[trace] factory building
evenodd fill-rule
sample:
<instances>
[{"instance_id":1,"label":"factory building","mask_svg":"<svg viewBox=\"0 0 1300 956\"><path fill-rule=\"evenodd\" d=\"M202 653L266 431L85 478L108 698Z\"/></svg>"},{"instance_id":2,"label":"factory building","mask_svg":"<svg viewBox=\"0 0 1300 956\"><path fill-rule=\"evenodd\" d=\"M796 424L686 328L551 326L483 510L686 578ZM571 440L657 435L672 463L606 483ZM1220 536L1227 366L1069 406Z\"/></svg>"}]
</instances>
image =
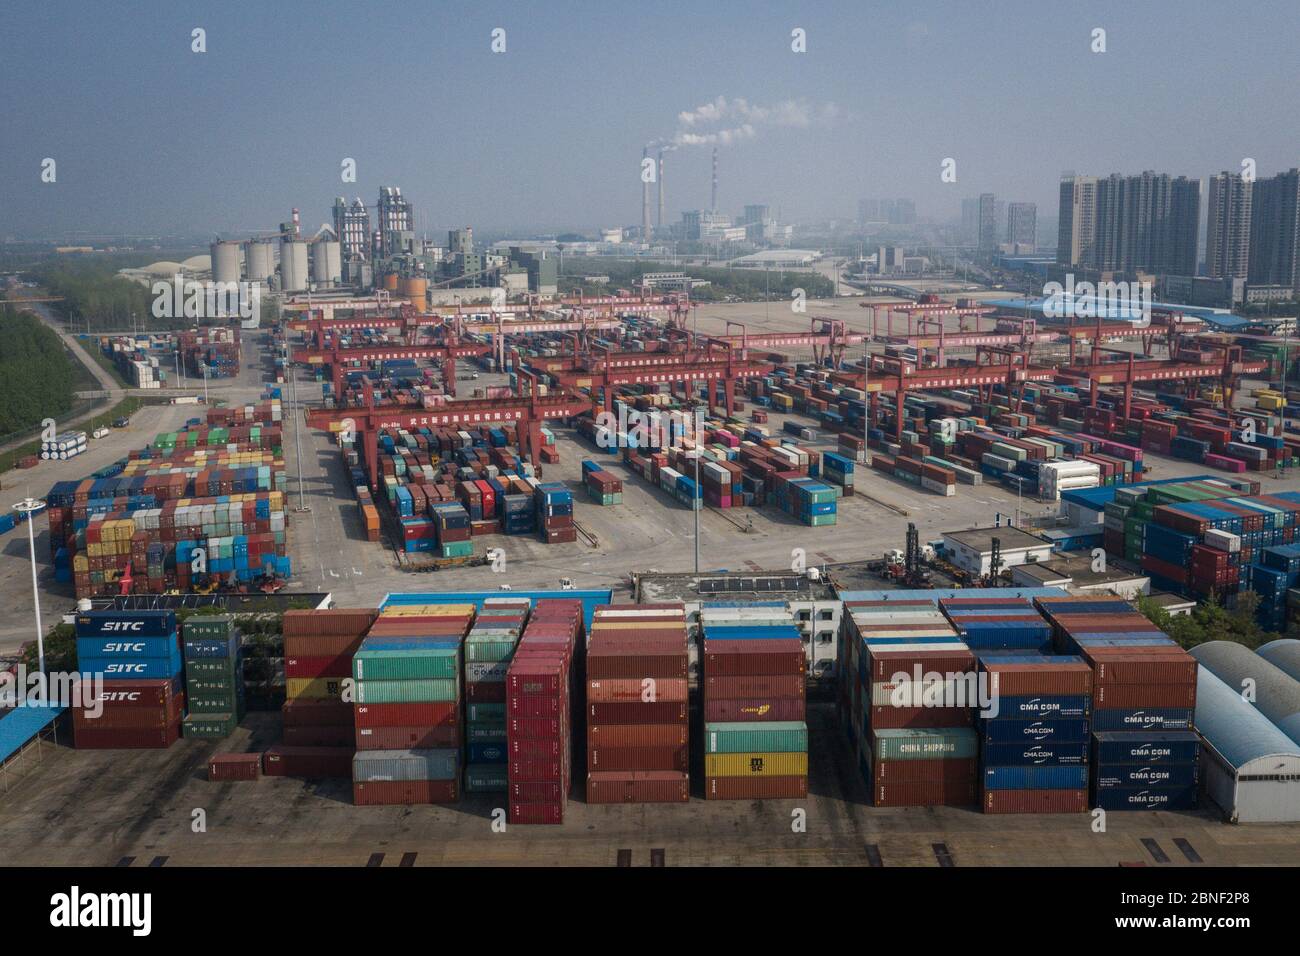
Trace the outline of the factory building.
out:
<instances>
[{"instance_id":1,"label":"factory building","mask_svg":"<svg viewBox=\"0 0 1300 956\"><path fill-rule=\"evenodd\" d=\"M384 258L402 253L403 234L410 234L413 238L413 210L409 201L402 197L400 187L382 186L380 190L376 226L379 238L379 257Z\"/></svg>"},{"instance_id":2,"label":"factory building","mask_svg":"<svg viewBox=\"0 0 1300 956\"><path fill-rule=\"evenodd\" d=\"M344 261L356 259L369 260L371 256L371 224L369 212L359 196L349 205L343 197L337 197L333 207L333 221L335 234L341 245L341 253Z\"/></svg>"},{"instance_id":3,"label":"factory building","mask_svg":"<svg viewBox=\"0 0 1300 956\"><path fill-rule=\"evenodd\" d=\"M1004 571L1024 564L1050 560L1053 554L1052 546L1049 542L1011 526L943 533L944 554L954 565L975 576L982 577L990 573L993 554L993 540L997 538L1001 562L1000 569Z\"/></svg>"}]
</instances>

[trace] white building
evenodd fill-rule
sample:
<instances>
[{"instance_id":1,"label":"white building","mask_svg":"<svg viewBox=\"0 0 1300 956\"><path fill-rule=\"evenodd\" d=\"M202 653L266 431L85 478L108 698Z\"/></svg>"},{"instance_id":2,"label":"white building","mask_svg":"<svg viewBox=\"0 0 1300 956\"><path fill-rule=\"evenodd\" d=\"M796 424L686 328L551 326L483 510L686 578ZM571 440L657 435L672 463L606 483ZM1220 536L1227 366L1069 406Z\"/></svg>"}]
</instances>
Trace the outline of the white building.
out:
<instances>
[{"instance_id":1,"label":"white building","mask_svg":"<svg viewBox=\"0 0 1300 956\"><path fill-rule=\"evenodd\" d=\"M992 540L998 538L1000 553L1000 570L1004 571L1023 564L1050 560L1053 551L1051 543L1013 527L974 529L966 531L943 533L945 556L956 566L978 578L990 574L993 549Z\"/></svg>"}]
</instances>

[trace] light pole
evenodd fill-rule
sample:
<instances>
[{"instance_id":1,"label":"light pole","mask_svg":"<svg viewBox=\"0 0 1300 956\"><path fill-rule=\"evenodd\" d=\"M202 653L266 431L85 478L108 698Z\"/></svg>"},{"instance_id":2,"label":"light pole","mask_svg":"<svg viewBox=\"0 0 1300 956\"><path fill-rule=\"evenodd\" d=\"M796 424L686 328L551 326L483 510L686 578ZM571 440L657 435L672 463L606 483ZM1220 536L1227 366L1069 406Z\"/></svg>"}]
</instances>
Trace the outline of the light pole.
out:
<instances>
[{"instance_id":1,"label":"light pole","mask_svg":"<svg viewBox=\"0 0 1300 956\"><path fill-rule=\"evenodd\" d=\"M694 566L696 575L700 574L700 529L699 520L701 504L700 473L700 449L697 443L694 453L694 488L693 493L694 499L693 503L694 515Z\"/></svg>"},{"instance_id":2,"label":"light pole","mask_svg":"<svg viewBox=\"0 0 1300 956\"><path fill-rule=\"evenodd\" d=\"M38 667L43 692L45 685L45 656L38 584L38 572L35 551L33 522L35 514L47 504L42 500L28 497L14 505L15 510L26 515L29 532L29 540L38 652Z\"/></svg>"}]
</instances>

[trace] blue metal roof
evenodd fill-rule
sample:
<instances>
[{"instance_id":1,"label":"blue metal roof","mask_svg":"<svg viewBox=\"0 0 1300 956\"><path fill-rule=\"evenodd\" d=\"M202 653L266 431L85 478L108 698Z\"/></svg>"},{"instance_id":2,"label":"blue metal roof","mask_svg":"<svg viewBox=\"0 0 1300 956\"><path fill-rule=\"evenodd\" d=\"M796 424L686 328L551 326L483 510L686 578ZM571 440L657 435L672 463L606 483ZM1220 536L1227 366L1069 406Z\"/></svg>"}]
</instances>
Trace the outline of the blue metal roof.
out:
<instances>
[{"instance_id":1,"label":"blue metal roof","mask_svg":"<svg viewBox=\"0 0 1300 956\"><path fill-rule=\"evenodd\" d=\"M1195 727L1205 740L1238 771L1253 761L1266 757L1283 756L1300 757L1300 747L1228 685L1203 666L1198 666L1198 677L1195 713Z\"/></svg>"},{"instance_id":2,"label":"blue metal roof","mask_svg":"<svg viewBox=\"0 0 1300 956\"><path fill-rule=\"evenodd\" d=\"M1252 320L1222 310L1181 304L1152 302L1149 306L1154 310L1178 312L1224 329L1237 329L1251 324ZM981 304L1007 310L1032 313L1047 320L1045 306L1049 298L1045 296L1037 298L1007 298L982 300ZM1126 313L1118 314L1128 305L1123 302L1109 302L1104 298L1093 296L1074 296L1067 300L1077 307L1085 305L1098 307L1102 318L1114 318L1120 321L1130 320L1132 316ZM1083 318L1091 318L1096 316L1084 316Z\"/></svg>"},{"instance_id":3,"label":"blue metal roof","mask_svg":"<svg viewBox=\"0 0 1300 956\"><path fill-rule=\"evenodd\" d=\"M1117 492L1122 489L1134 489L1176 483L1220 479L1224 476L1204 475L1196 475L1145 481L1119 485L1064 491L1060 495L1062 501L1075 504L1095 510L1102 510L1105 505L1113 501Z\"/></svg>"},{"instance_id":4,"label":"blue metal roof","mask_svg":"<svg viewBox=\"0 0 1300 956\"><path fill-rule=\"evenodd\" d=\"M40 704L26 704L10 710L0 712L0 763L4 762L34 737L38 733L51 724L66 708L62 706L55 706Z\"/></svg>"}]
</instances>

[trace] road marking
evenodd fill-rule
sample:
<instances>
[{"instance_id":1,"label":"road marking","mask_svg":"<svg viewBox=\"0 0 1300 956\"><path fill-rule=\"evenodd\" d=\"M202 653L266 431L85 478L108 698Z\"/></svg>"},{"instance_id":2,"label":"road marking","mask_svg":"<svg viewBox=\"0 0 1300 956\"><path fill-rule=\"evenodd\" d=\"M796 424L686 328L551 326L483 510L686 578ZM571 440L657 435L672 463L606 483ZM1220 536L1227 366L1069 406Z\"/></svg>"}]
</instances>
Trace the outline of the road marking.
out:
<instances>
[{"instance_id":1,"label":"road marking","mask_svg":"<svg viewBox=\"0 0 1300 956\"><path fill-rule=\"evenodd\" d=\"M631 849L619 849L617 852L617 861L616 865L619 867L631 867L632 863Z\"/></svg>"},{"instance_id":2,"label":"road marking","mask_svg":"<svg viewBox=\"0 0 1300 956\"><path fill-rule=\"evenodd\" d=\"M954 861L946 843L936 843L932 845L932 849L940 867L955 867Z\"/></svg>"},{"instance_id":3,"label":"road marking","mask_svg":"<svg viewBox=\"0 0 1300 956\"><path fill-rule=\"evenodd\" d=\"M385 857L385 853L374 853L370 855L365 867L381 867Z\"/></svg>"},{"instance_id":4,"label":"road marking","mask_svg":"<svg viewBox=\"0 0 1300 956\"><path fill-rule=\"evenodd\" d=\"M1156 840L1152 838L1142 838L1141 842L1148 851L1154 860L1158 863L1169 863L1170 859L1165 853Z\"/></svg>"},{"instance_id":5,"label":"road marking","mask_svg":"<svg viewBox=\"0 0 1300 956\"><path fill-rule=\"evenodd\" d=\"M1174 844L1183 854L1190 863L1200 863L1204 862L1197 851L1195 850L1187 839L1179 837L1173 840Z\"/></svg>"},{"instance_id":6,"label":"road marking","mask_svg":"<svg viewBox=\"0 0 1300 956\"><path fill-rule=\"evenodd\" d=\"M877 844L867 844L865 849L869 864L873 868L883 867L883 861Z\"/></svg>"},{"instance_id":7,"label":"road marking","mask_svg":"<svg viewBox=\"0 0 1300 956\"><path fill-rule=\"evenodd\" d=\"M665 850L660 848L650 850L650 865L653 867L665 867Z\"/></svg>"},{"instance_id":8,"label":"road marking","mask_svg":"<svg viewBox=\"0 0 1300 956\"><path fill-rule=\"evenodd\" d=\"M130 867L136 858L133 856L122 856L115 865L117 867Z\"/></svg>"},{"instance_id":9,"label":"road marking","mask_svg":"<svg viewBox=\"0 0 1300 956\"><path fill-rule=\"evenodd\" d=\"M399 862L399 867L413 867L417 856L417 852L405 852L402 856Z\"/></svg>"},{"instance_id":10,"label":"road marking","mask_svg":"<svg viewBox=\"0 0 1300 956\"><path fill-rule=\"evenodd\" d=\"M149 867L154 868L163 867L169 858L168 856L155 856L148 865Z\"/></svg>"}]
</instances>

